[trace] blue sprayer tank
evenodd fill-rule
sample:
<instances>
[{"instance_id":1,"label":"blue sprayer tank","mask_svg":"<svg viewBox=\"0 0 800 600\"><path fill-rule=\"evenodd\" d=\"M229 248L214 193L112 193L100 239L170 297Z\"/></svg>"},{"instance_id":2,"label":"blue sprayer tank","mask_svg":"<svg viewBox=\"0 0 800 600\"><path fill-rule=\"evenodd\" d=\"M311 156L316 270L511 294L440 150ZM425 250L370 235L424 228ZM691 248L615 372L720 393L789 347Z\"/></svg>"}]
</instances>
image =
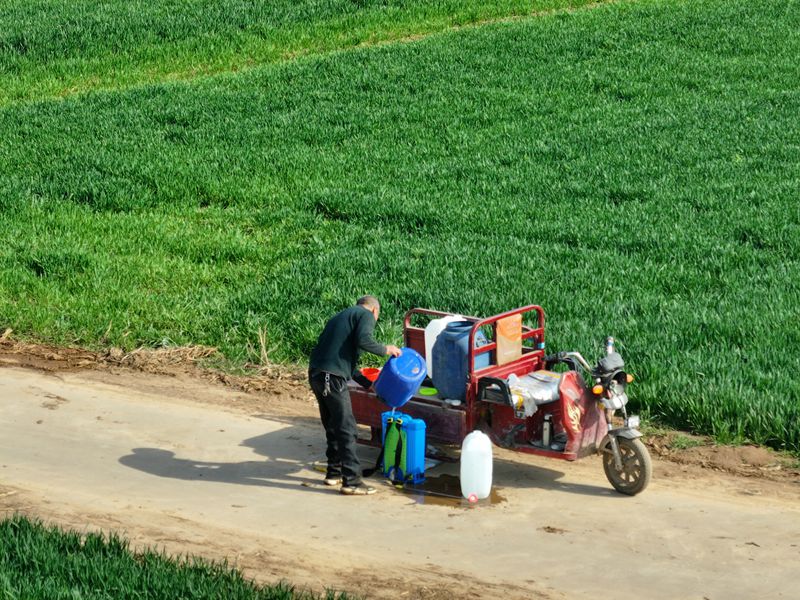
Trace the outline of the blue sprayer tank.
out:
<instances>
[{"instance_id":1,"label":"blue sprayer tank","mask_svg":"<svg viewBox=\"0 0 800 600\"><path fill-rule=\"evenodd\" d=\"M378 378L374 384L375 392L382 401L392 408L398 408L405 404L418 390L426 376L426 361L419 353L412 349L403 347L399 357L390 357L382 369Z\"/></svg>"},{"instance_id":2,"label":"blue sprayer tank","mask_svg":"<svg viewBox=\"0 0 800 600\"><path fill-rule=\"evenodd\" d=\"M444 331L439 334L433 347L433 383L441 398L465 400L468 370L468 355L469 335L474 323L468 321L457 321L448 324ZM485 353L475 356L475 369L483 368L489 365L490 353ZM479 347L487 343L486 337L479 330L475 338L475 346Z\"/></svg>"}]
</instances>

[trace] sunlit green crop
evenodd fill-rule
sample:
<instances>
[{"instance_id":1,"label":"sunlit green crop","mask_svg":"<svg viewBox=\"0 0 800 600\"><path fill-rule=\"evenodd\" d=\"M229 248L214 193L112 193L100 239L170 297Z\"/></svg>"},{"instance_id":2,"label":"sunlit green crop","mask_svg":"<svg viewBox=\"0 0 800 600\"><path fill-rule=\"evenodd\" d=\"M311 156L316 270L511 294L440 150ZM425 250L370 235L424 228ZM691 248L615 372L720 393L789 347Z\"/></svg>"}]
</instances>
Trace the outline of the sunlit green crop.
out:
<instances>
[{"instance_id":1,"label":"sunlit green crop","mask_svg":"<svg viewBox=\"0 0 800 600\"><path fill-rule=\"evenodd\" d=\"M126 540L115 534L81 533L45 525L19 515L0 521L0 598L38 598L50 600L172 600L177 599L214 600L314 600L318 597L309 593L295 591L290 585L258 586L235 570L222 563L216 563L193 557L174 558L154 551L133 552ZM326 600L346 600L347 595L328 592Z\"/></svg>"},{"instance_id":2,"label":"sunlit green crop","mask_svg":"<svg viewBox=\"0 0 800 600\"><path fill-rule=\"evenodd\" d=\"M327 317L367 292L384 300L379 335L397 343L403 313L414 305L483 316L532 302L545 307L549 348L599 355L604 336L614 334L636 380L629 392L646 415L726 441L747 440L800 451L800 115L800 5L772 0L644 0L465 29L407 43L349 50L187 83L164 84L0 108L0 324L41 340L94 347L187 344L215 345L234 363L249 360L263 330L272 359L304 361Z\"/></svg>"}]
</instances>

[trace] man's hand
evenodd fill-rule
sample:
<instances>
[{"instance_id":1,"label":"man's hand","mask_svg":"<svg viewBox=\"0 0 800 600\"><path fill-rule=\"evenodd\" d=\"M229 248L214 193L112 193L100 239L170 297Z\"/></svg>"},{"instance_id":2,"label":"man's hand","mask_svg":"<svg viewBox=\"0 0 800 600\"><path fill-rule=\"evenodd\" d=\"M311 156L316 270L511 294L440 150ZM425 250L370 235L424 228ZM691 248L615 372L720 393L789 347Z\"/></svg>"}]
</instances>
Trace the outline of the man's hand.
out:
<instances>
[{"instance_id":1,"label":"man's hand","mask_svg":"<svg viewBox=\"0 0 800 600\"><path fill-rule=\"evenodd\" d=\"M401 354L401 349L393 345L387 345L386 348L386 354L395 357L399 357Z\"/></svg>"}]
</instances>

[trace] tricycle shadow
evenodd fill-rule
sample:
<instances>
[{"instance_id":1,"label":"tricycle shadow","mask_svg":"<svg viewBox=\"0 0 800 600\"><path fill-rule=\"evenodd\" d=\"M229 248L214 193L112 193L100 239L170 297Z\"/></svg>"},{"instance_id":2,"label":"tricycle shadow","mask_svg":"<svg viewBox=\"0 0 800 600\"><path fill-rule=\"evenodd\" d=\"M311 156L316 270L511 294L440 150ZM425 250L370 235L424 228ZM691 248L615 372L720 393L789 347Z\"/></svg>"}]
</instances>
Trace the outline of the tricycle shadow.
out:
<instances>
[{"instance_id":1,"label":"tricycle shadow","mask_svg":"<svg viewBox=\"0 0 800 600\"><path fill-rule=\"evenodd\" d=\"M327 488L322 485L323 474L316 469L324 455L325 443L321 427L311 419L297 418L297 424L291 417L279 421L289 426L246 439L238 445L248 448L264 459L247 461L199 460L180 456L168 449L148 447L132 448L131 453L119 458L119 464L154 476L189 481L204 481L237 485L249 485L321 493L339 492L337 487ZM562 471L509 460L495 456L493 485L502 488L524 488L562 491L575 494L597 496L617 496L614 492L604 487L560 481L566 474ZM458 475L458 463L443 462L428 470L425 475L431 479L444 474ZM380 449L359 445L358 451L363 468L374 466ZM371 481L379 481L377 475Z\"/></svg>"},{"instance_id":2,"label":"tricycle shadow","mask_svg":"<svg viewBox=\"0 0 800 600\"><path fill-rule=\"evenodd\" d=\"M524 458L520 460L509 460L495 455L493 461L493 485L504 488L528 488L554 490L583 495L613 497L621 497L608 487L562 481L566 474L559 470L526 463ZM319 457L323 457L325 448L324 437L318 420L306 417L285 417L277 419L269 417L291 426L283 431L290 437L303 437L309 445L317 449ZM276 432L253 437L243 441L241 445L252 448L257 454L267 457L274 456ZM458 475L459 467L457 460L459 448L448 446L444 451L450 458L450 462L442 462L426 471L426 478L432 478L445 474ZM379 448L359 444L358 452L363 468L368 468L374 466L379 453ZM375 475L371 481L379 481L380 475Z\"/></svg>"},{"instance_id":3,"label":"tricycle shadow","mask_svg":"<svg viewBox=\"0 0 800 600\"><path fill-rule=\"evenodd\" d=\"M496 457L493 462L493 484L500 487L517 488L526 488L565 492L579 495L611 497L624 497L606 486L578 483L562 480L567 473L562 471L530 464L525 464Z\"/></svg>"},{"instance_id":4,"label":"tricycle shadow","mask_svg":"<svg viewBox=\"0 0 800 600\"><path fill-rule=\"evenodd\" d=\"M493 475L492 479L493 487L550 491L561 491L566 493L599 497L623 497L612 489L601 485L597 485L578 483L563 480L568 474L564 471L499 457L495 454L493 458ZM433 468L426 471L426 478L431 479L442 475L459 476L459 462L443 462ZM457 457L457 449L449 448L450 460L454 460L454 453Z\"/></svg>"}]
</instances>

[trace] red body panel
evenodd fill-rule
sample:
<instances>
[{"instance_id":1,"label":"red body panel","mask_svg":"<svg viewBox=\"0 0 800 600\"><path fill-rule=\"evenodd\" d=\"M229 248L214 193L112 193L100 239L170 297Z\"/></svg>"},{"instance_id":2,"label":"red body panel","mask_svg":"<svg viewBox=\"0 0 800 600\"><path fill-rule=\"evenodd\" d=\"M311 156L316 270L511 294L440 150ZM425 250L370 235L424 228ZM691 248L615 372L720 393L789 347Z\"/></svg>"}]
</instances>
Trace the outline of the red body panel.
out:
<instances>
[{"instance_id":1,"label":"red body panel","mask_svg":"<svg viewBox=\"0 0 800 600\"><path fill-rule=\"evenodd\" d=\"M607 432L607 423L604 411L583 383L579 374L574 371L569 371L563 375L559 386L561 422L567 435L567 441L565 452L578 458L594 453Z\"/></svg>"}]
</instances>

